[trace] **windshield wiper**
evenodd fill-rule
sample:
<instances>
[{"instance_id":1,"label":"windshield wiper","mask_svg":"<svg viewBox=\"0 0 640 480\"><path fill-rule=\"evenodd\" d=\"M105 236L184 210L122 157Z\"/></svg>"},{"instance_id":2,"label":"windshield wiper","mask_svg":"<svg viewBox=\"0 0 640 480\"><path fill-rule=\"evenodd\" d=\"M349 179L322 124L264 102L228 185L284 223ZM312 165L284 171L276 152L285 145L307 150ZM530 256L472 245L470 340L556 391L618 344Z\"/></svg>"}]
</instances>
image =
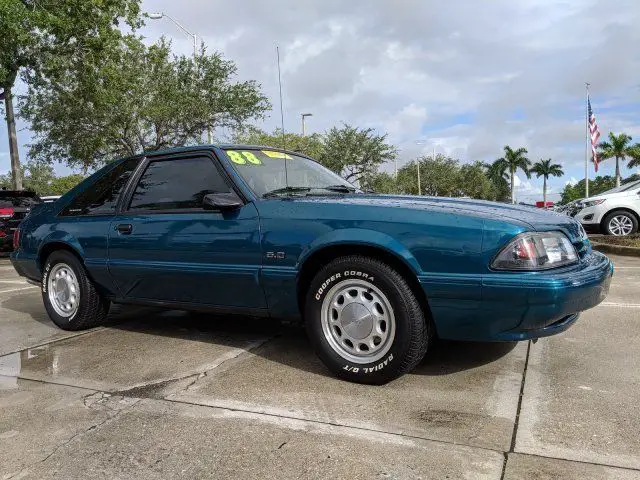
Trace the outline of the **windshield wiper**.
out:
<instances>
[{"instance_id":1,"label":"windshield wiper","mask_svg":"<svg viewBox=\"0 0 640 480\"><path fill-rule=\"evenodd\" d=\"M261 196L264 198L266 198L283 194L292 193L305 193L310 191L312 189L309 187L304 187L288 186L281 188L277 189L267 192Z\"/></svg>"},{"instance_id":2,"label":"windshield wiper","mask_svg":"<svg viewBox=\"0 0 640 480\"><path fill-rule=\"evenodd\" d=\"M356 191L356 187L350 187L346 185L340 184L336 185L332 185L324 187L317 187L319 188L331 191L348 193L352 193Z\"/></svg>"}]
</instances>

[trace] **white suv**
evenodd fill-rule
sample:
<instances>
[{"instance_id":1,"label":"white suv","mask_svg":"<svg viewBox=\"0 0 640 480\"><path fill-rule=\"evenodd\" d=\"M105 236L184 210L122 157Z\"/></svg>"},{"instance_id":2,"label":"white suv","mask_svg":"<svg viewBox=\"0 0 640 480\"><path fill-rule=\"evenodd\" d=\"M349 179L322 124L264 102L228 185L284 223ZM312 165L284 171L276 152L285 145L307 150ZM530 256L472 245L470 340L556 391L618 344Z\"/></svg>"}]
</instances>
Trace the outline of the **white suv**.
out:
<instances>
[{"instance_id":1,"label":"white suv","mask_svg":"<svg viewBox=\"0 0 640 480\"><path fill-rule=\"evenodd\" d=\"M637 232L640 220L640 181L635 181L582 200L577 202L577 211L575 217L583 226L587 230L602 230L605 234L620 236L629 235Z\"/></svg>"}]
</instances>

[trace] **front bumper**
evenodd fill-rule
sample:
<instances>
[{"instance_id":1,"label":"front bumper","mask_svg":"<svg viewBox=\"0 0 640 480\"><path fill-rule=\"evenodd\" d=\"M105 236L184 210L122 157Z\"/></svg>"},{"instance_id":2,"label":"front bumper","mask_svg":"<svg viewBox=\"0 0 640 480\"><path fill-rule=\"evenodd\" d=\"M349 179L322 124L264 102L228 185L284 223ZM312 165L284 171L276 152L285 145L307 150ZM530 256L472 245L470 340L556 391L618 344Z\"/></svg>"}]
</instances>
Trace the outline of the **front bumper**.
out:
<instances>
[{"instance_id":1,"label":"front bumper","mask_svg":"<svg viewBox=\"0 0 640 480\"><path fill-rule=\"evenodd\" d=\"M590 227L595 228L599 226L601 222L604 215L604 211L598 206L593 206L584 208L578 211L574 217L574 219L580 222L585 228Z\"/></svg>"},{"instance_id":2,"label":"front bumper","mask_svg":"<svg viewBox=\"0 0 640 480\"><path fill-rule=\"evenodd\" d=\"M577 319L579 313L596 306L607 296L613 272L613 264L607 257L593 250L580 260L579 265L543 272L511 273L492 273L482 276L482 299L473 307L461 308L461 303L448 305L446 311L441 310L442 305L436 304L432 311L439 336L447 339L479 341L514 341L532 339L559 333L570 327Z\"/></svg>"}]
</instances>

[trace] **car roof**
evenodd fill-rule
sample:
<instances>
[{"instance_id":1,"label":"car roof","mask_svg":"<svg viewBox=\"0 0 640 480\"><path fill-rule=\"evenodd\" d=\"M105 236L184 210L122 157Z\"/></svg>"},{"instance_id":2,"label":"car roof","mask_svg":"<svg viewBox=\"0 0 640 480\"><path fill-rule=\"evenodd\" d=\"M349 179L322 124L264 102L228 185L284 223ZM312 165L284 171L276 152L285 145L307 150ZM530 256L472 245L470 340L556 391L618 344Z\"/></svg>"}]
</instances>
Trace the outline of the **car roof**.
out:
<instances>
[{"instance_id":1,"label":"car roof","mask_svg":"<svg viewBox=\"0 0 640 480\"><path fill-rule=\"evenodd\" d=\"M176 147L155 151L145 151L141 156L149 156L166 155L178 153L186 153L194 151L199 151L208 149L217 148L224 150L236 149L245 150L268 150L281 152L308 158L306 155L290 150L277 147L261 145L233 144L201 144L199 145ZM136 155L137 157L141 155Z\"/></svg>"}]
</instances>

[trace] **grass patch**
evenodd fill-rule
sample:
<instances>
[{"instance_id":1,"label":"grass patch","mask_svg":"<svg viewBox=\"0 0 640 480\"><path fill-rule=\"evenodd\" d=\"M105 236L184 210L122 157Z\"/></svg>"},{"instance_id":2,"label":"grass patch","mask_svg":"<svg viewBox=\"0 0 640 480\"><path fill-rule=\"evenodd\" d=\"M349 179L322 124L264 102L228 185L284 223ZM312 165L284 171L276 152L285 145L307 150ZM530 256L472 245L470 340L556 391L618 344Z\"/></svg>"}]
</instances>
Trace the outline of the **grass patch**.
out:
<instances>
[{"instance_id":1,"label":"grass patch","mask_svg":"<svg viewBox=\"0 0 640 480\"><path fill-rule=\"evenodd\" d=\"M603 244L616 245L640 248L640 234L631 235L622 237L605 235L596 237L591 240L595 242Z\"/></svg>"}]
</instances>

